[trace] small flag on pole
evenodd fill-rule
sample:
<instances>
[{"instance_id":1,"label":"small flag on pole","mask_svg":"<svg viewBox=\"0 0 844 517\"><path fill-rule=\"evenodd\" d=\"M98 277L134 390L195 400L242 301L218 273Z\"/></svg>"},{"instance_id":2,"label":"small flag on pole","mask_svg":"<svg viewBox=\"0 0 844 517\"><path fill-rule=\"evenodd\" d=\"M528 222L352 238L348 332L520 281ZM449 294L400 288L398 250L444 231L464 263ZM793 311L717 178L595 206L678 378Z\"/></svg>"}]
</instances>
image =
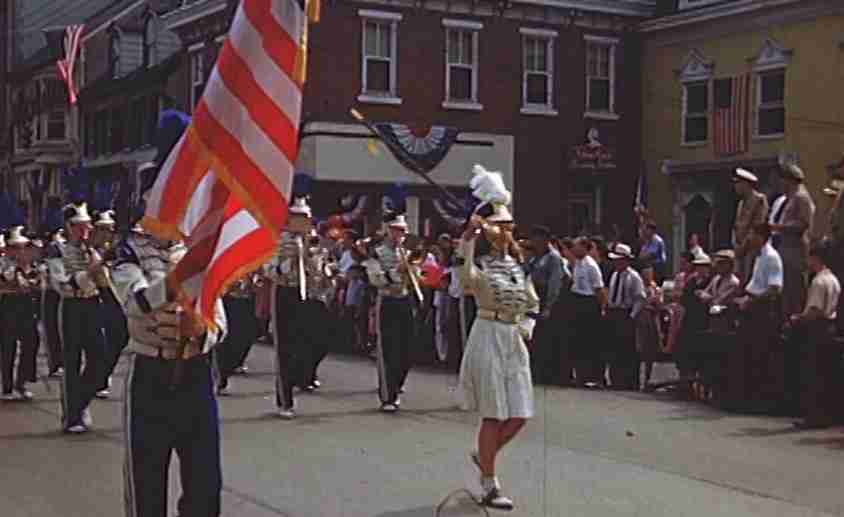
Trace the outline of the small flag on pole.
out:
<instances>
[{"instance_id":1,"label":"small flag on pole","mask_svg":"<svg viewBox=\"0 0 844 517\"><path fill-rule=\"evenodd\" d=\"M68 87L69 101L70 105L76 105L78 98L78 90L74 79L76 58L79 50L81 35L84 29L84 25L71 25L65 28L64 49L64 57L56 62L60 75Z\"/></svg>"}]
</instances>

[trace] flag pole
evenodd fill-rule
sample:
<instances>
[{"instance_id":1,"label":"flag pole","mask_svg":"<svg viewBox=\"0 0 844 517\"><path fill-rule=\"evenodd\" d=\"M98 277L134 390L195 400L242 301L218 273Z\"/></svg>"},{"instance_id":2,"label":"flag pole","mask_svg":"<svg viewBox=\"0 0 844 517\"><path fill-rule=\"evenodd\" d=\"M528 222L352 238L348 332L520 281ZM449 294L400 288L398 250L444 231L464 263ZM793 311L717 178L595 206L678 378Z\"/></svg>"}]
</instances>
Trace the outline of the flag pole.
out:
<instances>
[{"instance_id":1,"label":"flag pole","mask_svg":"<svg viewBox=\"0 0 844 517\"><path fill-rule=\"evenodd\" d=\"M366 127L370 132L395 153L402 155L407 162L413 166L408 169L414 173L447 197L450 202L469 211L462 201L444 187L432 179L423 170L423 169L412 156L399 146L390 140L386 139L377 127L366 119L363 114L353 108L350 111L351 115L360 123Z\"/></svg>"}]
</instances>

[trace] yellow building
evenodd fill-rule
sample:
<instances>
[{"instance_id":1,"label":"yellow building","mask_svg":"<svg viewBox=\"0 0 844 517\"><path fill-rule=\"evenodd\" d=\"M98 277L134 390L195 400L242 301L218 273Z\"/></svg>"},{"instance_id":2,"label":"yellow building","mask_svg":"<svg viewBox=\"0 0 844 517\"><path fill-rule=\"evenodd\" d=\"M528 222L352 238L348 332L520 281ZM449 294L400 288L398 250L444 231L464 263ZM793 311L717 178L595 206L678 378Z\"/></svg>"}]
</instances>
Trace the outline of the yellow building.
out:
<instances>
[{"instance_id":1,"label":"yellow building","mask_svg":"<svg viewBox=\"0 0 844 517\"><path fill-rule=\"evenodd\" d=\"M844 151L844 0L666 0L661 15L640 26L643 42L643 123L642 142L648 177L650 211L668 242L674 258L685 249L688 233L700 233L709 249L729 246L737 201L729 178L737 166L752 170L760 179L760 188L772 202L781 190L777 174L781 162L796 161L807 175L807 186L818 207L814 235L822 235L832 200L821 193L828 182L828 164L839 162Z\"/></svg>"}]
</instances>

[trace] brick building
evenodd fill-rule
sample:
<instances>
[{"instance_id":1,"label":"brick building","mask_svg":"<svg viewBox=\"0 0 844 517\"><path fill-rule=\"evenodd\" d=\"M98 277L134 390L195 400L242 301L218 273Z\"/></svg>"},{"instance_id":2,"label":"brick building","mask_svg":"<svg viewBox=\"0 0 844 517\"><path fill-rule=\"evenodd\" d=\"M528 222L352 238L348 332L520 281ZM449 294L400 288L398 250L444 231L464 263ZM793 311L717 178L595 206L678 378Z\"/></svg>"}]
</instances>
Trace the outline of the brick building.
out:
<instances>
[{"instance_id":1,"label":"brick building","mask_svg":"<svg viewBox=\"0 0 844 517\"><path fill-rule=\"evenodd\" d=\"M432 168L429 175L458 194L465 191L474 162L502 172L515 194L514 210L524 224L543 222L566 234L586 229L609 231L613 224L628 225L636 180L641 171L639 44L633 29L653 8L651 1L583 0L568 2L565 10L553 1L395 1L326 1L321 22L311 27L308 74L303 110L303 141L298 168L317 179L318 189L311 202L320 215L332 212L339 198L350 193L369 194L370 223L378 220L381 195L397 182L405 182L411 195L408 201L409 220L416 231L443 227L430 202L437 194L411 173L382 146L373 146L365 130L352 121L348 109L355 107L389 130L399 143ZM180 34L189 64L174 82L181 103L191 107L203 86L229 22L234 2L223 0L193 0L161 16L168 29Z\"/></svg>"}]
</instances>

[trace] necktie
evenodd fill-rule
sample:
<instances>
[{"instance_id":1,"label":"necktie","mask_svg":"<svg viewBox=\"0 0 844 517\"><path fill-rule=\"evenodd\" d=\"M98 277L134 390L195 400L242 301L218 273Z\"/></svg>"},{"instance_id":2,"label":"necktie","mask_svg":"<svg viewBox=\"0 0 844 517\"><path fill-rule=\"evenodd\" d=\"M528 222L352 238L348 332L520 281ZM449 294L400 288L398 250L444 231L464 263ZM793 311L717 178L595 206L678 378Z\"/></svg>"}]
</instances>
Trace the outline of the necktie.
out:
<instances>
[{"instance_id":1,"label":"necktie","mask_svg":"<svg viewBox=\"0 0 844 517\"><path fill-rule=\"evenodd\" d=\"M774 215L773 220L773 224L780 224L782 220L783 214L784 216L784 211L789 202L787 197L780 205Z\"/></svg>"},{"instance_id":2,"label":"necktie","mask_svg":"<svg viewBox=\"0 0 844 517\"><path fill-rule=\"evenodd\" d=\"M613 305L617 306L621 304L622 299L623 285L623 273L616 272L614 275L616 280L614 287L614 291L612 297L612 301Z\"/></svg>"}]
</instances>

